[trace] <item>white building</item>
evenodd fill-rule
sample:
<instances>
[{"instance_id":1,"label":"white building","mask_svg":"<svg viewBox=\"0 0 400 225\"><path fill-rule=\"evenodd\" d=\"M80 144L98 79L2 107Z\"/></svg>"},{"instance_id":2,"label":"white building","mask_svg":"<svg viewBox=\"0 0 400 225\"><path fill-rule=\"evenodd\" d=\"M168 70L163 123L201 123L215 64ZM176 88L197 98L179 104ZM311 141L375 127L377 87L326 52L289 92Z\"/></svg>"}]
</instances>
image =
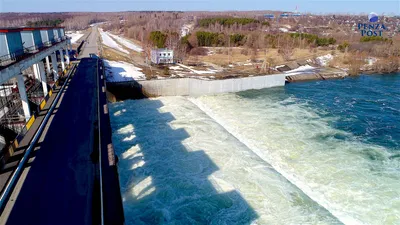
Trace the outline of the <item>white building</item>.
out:
<instances>
[{"instance_id":1,"label":"white building","mask_svg":"<svg viewBox=\"0 0 400 225\"><path fill-rule=\"evenodd\" d=\"M162 49L155 49L151 50L151 62L155 64L170 64L174 63L174 61L173 50L164 48Z\"/></svg>"}]
</instances>

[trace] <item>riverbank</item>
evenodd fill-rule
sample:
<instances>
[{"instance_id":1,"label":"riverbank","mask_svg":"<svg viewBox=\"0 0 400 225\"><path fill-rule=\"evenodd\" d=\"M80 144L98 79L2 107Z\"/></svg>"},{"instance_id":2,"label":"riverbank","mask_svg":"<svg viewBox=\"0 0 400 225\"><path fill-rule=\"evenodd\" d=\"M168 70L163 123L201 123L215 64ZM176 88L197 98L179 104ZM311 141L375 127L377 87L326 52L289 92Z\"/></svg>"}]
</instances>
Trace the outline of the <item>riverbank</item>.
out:
<instances>
[{"instance_id":1,"label":"riverbank","mask_svg":"<svg viewBox=\"0 0 400 225\"><path fill-rule=\"evenodd\" d=\"M126 64L131 64L143 73L144 79L149 80L166 80L186 78L190 78L204 80L224 80L233 78L240 79L240 78L253 77L286 73L286 82L300 82L316 80L342 79L346 77L363 74L384 73L391 73L399 70L398 63L395 59L388 59L376 57L366 57L338 51L320 51L314 54L307 54L302 50L298 50L298 54L293 56L293 59L289 61L282 61L276 54L268 53L273 60L273 64L265 62L265 58L261 53L254 59L249 59L249 56L242 54L239 50L245 50L241 48L237 48L234 54L242 56L237 58L233 57L228 62L226 55L218 53L222 48L205 48L208 52L207 56L195 57L190 57L183 63L179 63L171 65L146 65L143 53L133 50L137 48L127 48L125 42L114 35L105 40L105 47L102 56L110 61L122 61ZM313 70L298 71L302 67L308 67ZM130 56L120 51L130 51ZM223 64L216 59L224 59ZM108 47L112 45L115 49ZM113 45L110 44L111 40Z\"/></svg>"},{"instance_id":2,"label":"riverbank","mask_svg":"<svg viewBox=\"0 0 400 225\"><path fill-rule=\"evenodd\" d=\"M107 78L108 82L107 89L110 102L119 101L129 99L140 99L148 97L171 96L194 96L209 95L242 91L275 87L279 86L283 86L287 83L300 82L309 82L315 80L322 80L343 79L351 76L340 70L329 68L320 68L306 67L310 70L305 71L301 70L292 70L292 72L278 74L259 76L254 76L224 79L207 80L192 78L180 78L141 80L132 79L121 82L114 82Z\"/></svg>"}]
</instances>

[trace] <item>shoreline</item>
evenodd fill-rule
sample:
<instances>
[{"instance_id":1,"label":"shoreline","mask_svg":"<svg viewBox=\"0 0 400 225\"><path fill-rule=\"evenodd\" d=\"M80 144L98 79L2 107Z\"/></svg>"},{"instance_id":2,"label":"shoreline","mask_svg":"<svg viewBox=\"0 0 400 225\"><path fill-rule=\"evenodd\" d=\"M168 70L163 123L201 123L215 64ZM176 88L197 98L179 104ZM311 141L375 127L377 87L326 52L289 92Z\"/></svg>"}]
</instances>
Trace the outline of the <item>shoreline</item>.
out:
<instances>
[{"instance_id":1,"label":"shoreline","mask_svg":"<svg viewBox=\"0 0 400 225\"><path fill-rule=\"evenodd\" d=\"M237 92L255 89L259 89L268 88L276 86L284 86L289 83L293 83L323 80L335 80L344 79L347 77L355 77L375 75L396 75L400 74L400 71L389 73L375 73L370 71L367 73L358 73L357 75L353 75L321 74L300 74L294 76L298 79L289 81L286 79L291 76L284 77L285 74L273 74L257 76L237 77L233 78L209 80L205 80L193 78L181 78L161 79L115 82L107 82L107 87L108 101L113 102L122 101L130 99L136 99L149 98L163 96L197 96L222 93ZM277 85L275 77L277 76L281 77L282 83Z\"/></svg>"},{"instance_id":2,"label":"shoreline","mask_svg":"<svg viewBox=\"0 0 400 225\"><path fill-rule=\"evenodd\" d=\"M287 83L299 82L303 82L319 80L343 79L347 77L355 77L365 75L388 75L393 74L400 73L400 69L392 72L382 72L371 70L367 70L369 71L360 71L356 74L350 74L347 72L343 71L343 74L337 74L333 73L323 74L318 73L306 74L308 73L303 74L299 74L292 76L287 76Z\"/></svg>"}]
</instances>

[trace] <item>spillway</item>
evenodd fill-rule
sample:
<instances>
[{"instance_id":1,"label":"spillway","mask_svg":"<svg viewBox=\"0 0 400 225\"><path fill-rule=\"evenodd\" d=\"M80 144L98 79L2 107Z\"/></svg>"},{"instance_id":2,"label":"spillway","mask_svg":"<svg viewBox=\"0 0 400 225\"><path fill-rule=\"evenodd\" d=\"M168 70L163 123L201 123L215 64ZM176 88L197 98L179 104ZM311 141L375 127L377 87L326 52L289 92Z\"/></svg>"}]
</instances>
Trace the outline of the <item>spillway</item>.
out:
<instances>
[{"instance_id":1,"label":"spillway","mask_svg":"<svg viewBox=\"0 0 400 225\"><path fill-rule=\"evenodd\" d=\"M310 89L307 85L299 84L299 86L199 97L165 97L141 100L132 100L111 104L110 109L115 150L119 157L119 173L127 224L342 224L397 224L400 220L400 182L397 127L391 128L394 132L386 132L385 136L393 134L385 146L371 136L381 134L369 131L377 125L370 125L363 134L357 134L354 127L360 128L372 112L362 117L359 110L347 110L345 114L331 113L335 110L343 110L341 104L373 110L380 107L388 109L383 113L397 125L396 115L399 109L396 100L379 97L380 101L369 101L373 106L365 107L364 97L349 97L353 102L347 101L348 95L339 94L330 102L327 96L305 95L294 94L290 88L299 93ZM326 81L322 86L317 82L309 84L319 91L324 90L335 82L345 82L343 86L348 87L364 81ZM394 95L398 94L398 89L394 88ZM323 101L328 102L323 108Z\"/></svg>"}]
</instances>

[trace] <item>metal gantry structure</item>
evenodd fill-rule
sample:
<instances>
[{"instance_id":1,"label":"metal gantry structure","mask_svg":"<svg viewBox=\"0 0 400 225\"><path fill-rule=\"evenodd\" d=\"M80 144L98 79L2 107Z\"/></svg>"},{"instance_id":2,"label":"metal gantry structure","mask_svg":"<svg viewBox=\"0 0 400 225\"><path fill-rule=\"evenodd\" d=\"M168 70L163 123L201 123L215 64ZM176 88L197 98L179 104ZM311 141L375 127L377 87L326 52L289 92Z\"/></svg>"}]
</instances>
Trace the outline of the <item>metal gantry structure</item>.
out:
<instances>
[{"instance_id":1,"label":"metal gantry structure","mask_svg":"<svg viewBox=\"0 0 400 225\"><path fill-rule=\"evenodd\" d=\"M24 94L29 106L38 98L45 97L40 103L40 113L32 116L25 125L24 130L30 124L34 124L25 132L20 132L11 145L8 151L0 152L0 171L4 167L2 179L6 183L0 184L0 220L18 224L35 223L41 224L45 221L49 222L56 221L66 215L71 224L124 224L124 217L122 201L118 178L117 161L112 145L109 112L107 105L105 71L103 62L94 53L90 54L90 58L80 58L79 63L73 63L70 68L64 69L69 66L71 42L65 38L32 54L8 62L7 67L1 67L0 100L0 118L4 118L11 108L15 108L25 122ZM87 172L89 176L81 180L70 181L76 178L75 167L81 166L81 173ZM78 152L83 158L85 154L93 160L88 162L75 161ZM31 207L30 204L36 203L31 196L42 196L37 204L47 207L46 211L43 207ZM68 210L60 211L52 202L60 203L61 198ZM86 188L86 194L92 193L94 201L87 201L87 196L82 196L82 190ZM46 177L47 181L44 185L35 181L35 176ZM65 190L60 198L54 198L53 191L61 189ZM28 210L33 216L20 217L20 212L26 212L25 207L35 210ZM74 126L69 126L71 119L80 125L79 130ZM68 136L58 139L60 128ZM80 115L87 115L91 113L90 121ZM30 178L23 175L28 167ZM38 146L43 154L35 155ZM17 188L19 182L23 182L22 189ZM1 114L1 109L6 107L8 111ZM94 182L90 182L90 175L94 175ZM97 109L97 114L92 109L94 104ZM65 119L50 119L54 116ZM14 103L20 103L14 107L9 104ZM94 83L86 82L94 78ZM70 127L71 131L65 131L66 127ZM59 177L63 177L63 182L59 182ZM2 161L7 163L2 168ZM78 95L81 100L75 101ZM93 133L93 140L89 140L91 136ZM12 196L18 195L18 200ZM59 64L62 70L57 69ZM88 147L82 150L83 145ZM30 165L31 160L36 162ZM76 213L63 213L67 211ZM64 76L58 76L65 72ZM87 135L87 139L81 139ZM59 63L56 56L60 58ZM72 77L75 82L71 82ZM88 219L89 214L92 218ZM96 98L93 93L97 94Z\"/></svg>"},{"instance_id":2,"label":"metal gantry structure","mask_svg":"<svg viewBox=\"0 0 400 225\"><path fill-rule=\"evenodd\" d=\"M70 65L70 57L72 53L72 44L69 38L65 35L65 31L64 27L21 27L17 28L0 28L0 127L2 131L10 131L16 134L21 132L25 125L36 111L39 104L48 94L54 84ZM7 143L11 140L6 140L0 143L0 157L3 148L7 147ZM0 136L5 136L1 133Z\"/></svg>"}]
</instances>

